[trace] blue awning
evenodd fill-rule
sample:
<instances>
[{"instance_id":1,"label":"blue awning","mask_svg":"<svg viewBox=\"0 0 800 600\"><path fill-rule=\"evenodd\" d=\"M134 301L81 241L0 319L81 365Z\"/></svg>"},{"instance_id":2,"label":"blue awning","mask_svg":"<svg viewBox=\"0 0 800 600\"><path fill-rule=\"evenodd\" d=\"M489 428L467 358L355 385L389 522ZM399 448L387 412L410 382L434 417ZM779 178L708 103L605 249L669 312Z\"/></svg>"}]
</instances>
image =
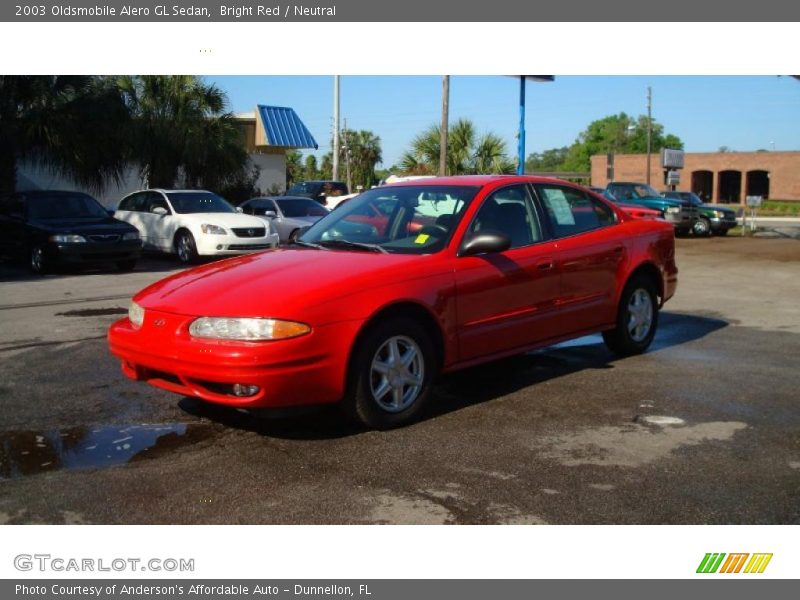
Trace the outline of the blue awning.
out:
<instances>
[{"instance_id":1,"label":"blue awning","mask_svg":"<svg viewBox=\"0 0 800 600\"><path fill-rule=\"evenodd\" d=\"M265 130L265 134L269 145L290 148L310 148L317 149L318 145L314 138L292 108L258 105L259 114Z\"/></svg>"}]
</instances>

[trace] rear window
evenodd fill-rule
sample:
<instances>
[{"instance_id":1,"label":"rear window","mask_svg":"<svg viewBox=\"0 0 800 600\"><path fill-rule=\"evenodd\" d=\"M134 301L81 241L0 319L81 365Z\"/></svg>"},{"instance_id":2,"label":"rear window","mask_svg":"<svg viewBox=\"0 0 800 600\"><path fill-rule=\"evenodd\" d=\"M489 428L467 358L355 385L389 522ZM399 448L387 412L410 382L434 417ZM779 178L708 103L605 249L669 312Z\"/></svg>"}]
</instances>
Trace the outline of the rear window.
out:
<instances>
[{"instance_id":1,"label":"rear window","mask_svg":"<svg viewBox=\"0 0 800 600\"><path fill-rule=\"evenodd\" d=\"M319 217L327 215L328 211L317 202L309 199L290 199L280 200L276 201L280 209L283 216L290 218L305 217Z\"/></svg>"}]
</instances>

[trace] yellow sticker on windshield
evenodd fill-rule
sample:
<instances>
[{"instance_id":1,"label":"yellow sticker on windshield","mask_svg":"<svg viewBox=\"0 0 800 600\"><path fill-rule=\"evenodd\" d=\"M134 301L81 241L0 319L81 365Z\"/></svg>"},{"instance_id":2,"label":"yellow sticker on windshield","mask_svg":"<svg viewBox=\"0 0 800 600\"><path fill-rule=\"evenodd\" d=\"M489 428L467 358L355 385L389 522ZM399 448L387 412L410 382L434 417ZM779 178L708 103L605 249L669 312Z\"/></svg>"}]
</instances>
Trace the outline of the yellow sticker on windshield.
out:
<instances>
[{"instance_id":1,"label":"yellow sticker on windshield","mask_svg":"<svg viewBox=\"0 0 800 600\"><path fill-rule=\"evenodd\" d=\"M415 239L415 244L423 244L428 240L430 236L427 234L419 234Z\"/></svg>"}]
</instances>

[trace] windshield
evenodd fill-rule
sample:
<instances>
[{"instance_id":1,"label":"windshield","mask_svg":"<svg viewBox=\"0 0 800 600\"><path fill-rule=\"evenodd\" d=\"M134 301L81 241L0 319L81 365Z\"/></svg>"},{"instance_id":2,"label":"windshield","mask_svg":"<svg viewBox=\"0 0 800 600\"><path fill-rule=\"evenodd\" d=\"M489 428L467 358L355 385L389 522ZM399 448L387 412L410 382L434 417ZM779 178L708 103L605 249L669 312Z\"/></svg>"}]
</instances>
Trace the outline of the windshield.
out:
<instances>
[{"instance_id":1,"label":"windshield","mask_svg":"<svg viewBox=\"0 0 800 600\"><path fill-rule=\"evenodd\" d=\"M475 196L479 188L468 186L388 186L367 191L359 195L342 207L319 221L301 236L301 241L323 246L352 248L351 243L372 245L385 252L424 254L440 251L446 246L466 207Z\"/></svg>"},{"instance_id":2,"label":"windshield","mask_svg":"<svg viewBox=\"0 0 800 600\"><path fill-rule=\"evenodd\" d=\"M166 193L176 213L182 214L201 213L231 213L236 212L234 207L221 197L209 192L183 192L179 193Z\"/></svg>"},{"instance_id":3,"label":"windshield","mask_svg":"<svg viewBox=\"0 0 800 600\"><path fill-rule=\"evenodd\" d=\"M34 196L28 198L28 219L94 218L104 218L109 216L105 209L93 198L84 194L60 194L49 196Z\"/></svg>"},{"instance_id":4,"label":"windshield","mask_svg":"<svg viewBox=\"0 0 800 600\"><path fill-rule=\"evenodd\" d=\"M325 216L329 211L327 210L316 201L308 199L278 199L276 201L283 216L290 218L303 217L314 217Z\"/></svg>"}]
</instances>

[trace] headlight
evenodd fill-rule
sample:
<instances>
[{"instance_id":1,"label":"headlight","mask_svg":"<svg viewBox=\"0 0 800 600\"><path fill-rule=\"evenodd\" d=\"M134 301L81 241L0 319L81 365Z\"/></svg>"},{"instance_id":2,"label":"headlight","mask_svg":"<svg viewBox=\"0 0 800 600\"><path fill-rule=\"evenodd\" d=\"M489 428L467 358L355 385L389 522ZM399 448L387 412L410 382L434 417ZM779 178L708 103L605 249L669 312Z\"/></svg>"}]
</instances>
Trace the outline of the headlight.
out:
<instances>
[{"instance_id":1,"label":"headlight","mask_svg":"<svg viewBox=\"0 0 800 600\"><path fill-rule=\"evenodd\" d=\"M125 241L136 240L140 239L140 235L139 235L138 231L136 232L128 232L124 234L122 239Z\"/></svg>"},{"instance_id":2,"label":"headlight","mask_svg":"<svg viewBox=\"0 0 800 600\"><path fill-rule=\"evenodd\" d=\"M210 224L201 224L201 230L204 234L225 235L227 234L226 230L222 227L216 225Z\"/></svg>"},{"instance_id":3,"label":"headlight","mask_svg":"<svg viewBox=\"0 0 800 600\"><path fill-rule=\"evenodd\" d=\"M666 209L666 213L673 214L678 214L682 211L680 207L667 207Z\"/></svg>"},{"instance_id":4,"label":"headlight","mask_svg":"<svg viewBox=\"0 0 800 600\"><path fill-rule=\"evenodd\" d=\"M716 217L720 218L724 218L726 214L724 211L714 211L713 213Z\"/></svg>"},{"instance_id":5,"label":"headlight","mask_svg":"<svg viewBox=\"0 0 800 600\"><path fill-rule=\"evenodd\" d=\"M308 325L296 322L265 318L233 318L201 317L192 322L189 328L190 335L199 338L231 340L261 341L284 339L302 336L312 331Z\"/></svg>"},{"instance_id":6,"label":"headlight","mask_svg":"<svg viewBox=\"0 0 800 600\"><path fill-rule=\"evenodd\" d=\"M131 302L129 306L128 313L128 317L133 327L138 329L143 323L145 311L141 306L134 302Z\"/></svg>"},{"instance_id":7,"label":"headlight","mask_svg":"<svg viewBox=\"0 0 800 600\"><path fill-rule=\"evenodd\" d=\"M68 234L57 234L49 237L50 241L58 243L84 243L87 241L84 237L80 235Z\"/></svg>"}]
</instances>

